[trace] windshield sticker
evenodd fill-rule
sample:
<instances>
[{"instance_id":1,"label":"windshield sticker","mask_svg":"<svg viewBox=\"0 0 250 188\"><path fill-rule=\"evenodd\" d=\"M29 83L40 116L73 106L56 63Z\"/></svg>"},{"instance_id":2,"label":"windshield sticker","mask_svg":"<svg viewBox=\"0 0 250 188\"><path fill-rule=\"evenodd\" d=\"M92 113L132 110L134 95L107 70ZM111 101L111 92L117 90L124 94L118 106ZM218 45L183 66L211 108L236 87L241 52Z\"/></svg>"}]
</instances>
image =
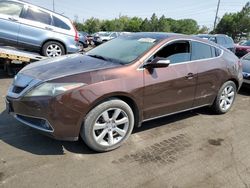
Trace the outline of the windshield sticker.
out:
<instances>
[{"instance_id":1,"label":"windshield sticker","mask_svg":"<svg viewBox=\"0 0 250 188\"><path fill-rule=\"evenodd\" d=\"M142 38L137 41L141 42L154 43L156 40L157 39L149 38Z\"/></svg>"}]
</instances>

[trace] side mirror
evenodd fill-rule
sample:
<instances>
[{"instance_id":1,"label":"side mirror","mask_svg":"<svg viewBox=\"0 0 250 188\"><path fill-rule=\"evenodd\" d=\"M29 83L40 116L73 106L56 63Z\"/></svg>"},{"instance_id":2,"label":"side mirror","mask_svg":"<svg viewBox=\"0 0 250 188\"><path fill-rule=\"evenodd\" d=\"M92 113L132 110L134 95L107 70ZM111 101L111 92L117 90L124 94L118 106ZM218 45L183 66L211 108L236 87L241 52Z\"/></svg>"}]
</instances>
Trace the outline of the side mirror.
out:
<instances>
[{"instance_id":1,"label":"side mirror","mask_svg":"<svg viewBox=\"0 0 250 188\"><path fill-rule=\"evenodd\" d=\"M170 62L170 60L167 60L163 58L156 57L153 61L149 62L147 62L147 63L143 65L143 68L151 69L156 68L164 68L169 66Z\"/></svg>"}]
</instances>

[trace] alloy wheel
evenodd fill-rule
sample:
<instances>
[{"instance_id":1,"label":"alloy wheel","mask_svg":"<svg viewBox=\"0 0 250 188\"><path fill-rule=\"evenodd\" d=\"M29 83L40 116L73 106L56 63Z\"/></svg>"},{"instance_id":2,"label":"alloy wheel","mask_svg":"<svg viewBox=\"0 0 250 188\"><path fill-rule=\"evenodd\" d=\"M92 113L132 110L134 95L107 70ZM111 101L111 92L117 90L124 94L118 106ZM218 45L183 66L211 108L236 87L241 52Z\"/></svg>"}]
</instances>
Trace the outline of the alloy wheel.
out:
<instances>
[{"instance_id":1,"label":"alloy wheel","mask_svg":"<svg viewBox=\"0 0 250 188\"><path fill-rule=\"evenodd\" d=\"M52 44L48 46L46 50L46 53L48 57L55 57L63 55L62 54L62 50L60 46L56 44Z\"/></svg>"},{"instance_id":2,"label":"alloy wheel","mask_svg":"<svg viewBox=\"0 0 250 188\"><path fill-rule=\"evenodd\" d=\"M225 87L221 95L219 103L220 104L220 108L224 111L226 111L230 108L233 103L235 95L235 93L234 88L230 85L226 87Z\"/></svg>"},{"instance_id":3,"label":"alloy wheel","mask_svg":"<svg viewBox=\"0 0 250 188\"><path fill-rule=\"evenodd\" d=\"M111 108L107 110L101 113L101 114L97 119L93 127L93 133L95 141L100 145L105 146L112 146L120 142L126 135L128 131L129 125L129 120L128 116L125 111L119 108Z\"/></svg>"}]
</instances>

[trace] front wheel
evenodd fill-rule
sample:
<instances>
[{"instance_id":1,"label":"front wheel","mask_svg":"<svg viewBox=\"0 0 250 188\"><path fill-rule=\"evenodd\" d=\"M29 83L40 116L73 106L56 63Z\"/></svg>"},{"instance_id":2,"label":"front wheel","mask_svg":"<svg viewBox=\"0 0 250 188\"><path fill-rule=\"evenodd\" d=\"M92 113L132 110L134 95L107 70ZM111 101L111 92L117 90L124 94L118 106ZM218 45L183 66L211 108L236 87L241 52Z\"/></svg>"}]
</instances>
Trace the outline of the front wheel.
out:
<instances>
[{"instance_id":1,"label":"front wheel","mask_svg":"<svg viewBox=\"0 0 250 188\"><path fill-rule=\"evenodd\" d=\"M99 152L103 152L112 150L117 148L122 145L122 143L126 141L130 135L133 129L134 125L134 115L132 110L128 104L118 99L112 99L107 101L100 104L90 111L87 116L81 130L81 136L87 145L92 149Z\"/></svg>"},{"instance_id":2,"label":"front wheel","mask_svg":"<svg viewBox=\"0 0 250 188\"><path fill-rule=\"evenodd\" d=\"M223 114L228 112L231 108L235 100L235 99L237 92L236 86L234 82L230 81L226 81L222 86L219 91L212 107L213 107L214 111L218 114Z\"/></svg>"}]
</instances>

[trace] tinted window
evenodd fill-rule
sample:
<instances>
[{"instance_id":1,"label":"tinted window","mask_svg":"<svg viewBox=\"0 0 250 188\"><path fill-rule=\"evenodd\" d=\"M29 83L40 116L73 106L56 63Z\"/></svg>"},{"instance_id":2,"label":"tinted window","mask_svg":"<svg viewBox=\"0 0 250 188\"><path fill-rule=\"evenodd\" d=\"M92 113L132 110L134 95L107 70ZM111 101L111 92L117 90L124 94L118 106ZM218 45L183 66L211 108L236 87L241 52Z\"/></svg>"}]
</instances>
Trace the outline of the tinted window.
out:
<instances>
[{"instance_id":1,"label":"tinted window","mask_svg":"<svg viewBox=\"0 0 250 188\"><path fill-rule=\"evenodd\" d=\"M192 60L196 60L209 58L213 57L211 50L211 49L210 45L204 44L205 43L196 42L192 42Z\"/></svg>"},{"instance_id":2,"label":"tinted window","mask_svg":"<svg viewBox=\"0 0 250 188\"><path fill-rule=\"evenodd\" d=\"M209 40L215 43L217 43L216 38L214 37L210 37Z\"/></svg>"},{"instance_id":3,"label":"tinted window","mask_svg":"<svg viewBox=\"0 0 250 188\"><path fill-rule=\"evenodd\" d=\"M232 39L228 37L226 37L226 40L227 44L233 44L234 43Z\"/></svg>"},{"instance_id":4,"label":"tinted window","mask_svg":"<svg viewBox=\"0 0 250 188\"><path fill-rule=\"evenodd\" d=\"M217 56L216 53L216 49L215 48L211 46L210 49L211 47L211 55L212 57L216 57Z\"/></svg>"},{"instance_id":5,"label":"tinted window","mask_svg":"<svg viewBox=\"0 0 250 188\"><path fill-rule=\"evenodd\" d=\"M58 18L54 16L53 17L53 25L56 27L68 30L70 30L70 26L69 26L64 22Z\"/></svg>"},{"instance_id":6,"label":"tinted window","mask_svg":"<svg viewBox=\"0 0 250 188\"><path fill-rule=\"evenodd\" d=\"M170 63L173 64L177 63L190 61L190 55L191 57L190 50L190 46L189 42L185 41L180 41L168 45L156 53L153 57L154 58L158 57L168 59L166 60L170 60Z\"/></svg>"},{"instance_id":7,"label":"tinted window","mask_svg":"<svg viewBox=\"0 0 250 188\"><path fill-rule=\"evenodd\" d=\"M117 37L116 33L114 33L110 36L113 37L115 37L113 38Z\"/></svg>"},{"instance_id":8,"label":"tinted window","mask_svg":"<svg viewBox=\"0 0 250 188\"><path fill-rule=\"evenodd\" d=\"M10 2L0 2L0 14L2 14L14 16L19 16L21 13L23 7L24 6L18 3Z\"/></svg>"},{"instance_id":9,"label":"tinted window","mask_svg":"<svg viewBox=\"0 0 250 188\"><path fill-rule=\"evenodd\" d=\"M217 48L215 48L216 56L217 57L221 55L222 52L223 51Z\"/></svg>"},{"instance_id":10,"label":"tinted window","mask_svg":"<svg viewBox=\"0 0 250 188\"><path fill-rule=\"evenodd\" d=\"M226 41L224 37L217 37L217 43L220 44L226 44Z\"/></svg>"},{"instance_id":11,"label":"tinted window","mask_svg":"<svg viewBox=\"0 0 250 188\"><path fill-rule=\"evenodd\" d=\"M28 8L27 12L25 16L25 18L30 20L39 22L50 25L51 23L51 18L50 14L47 13L39 10L40 9Z\"/></svg>"}]
</instances>

